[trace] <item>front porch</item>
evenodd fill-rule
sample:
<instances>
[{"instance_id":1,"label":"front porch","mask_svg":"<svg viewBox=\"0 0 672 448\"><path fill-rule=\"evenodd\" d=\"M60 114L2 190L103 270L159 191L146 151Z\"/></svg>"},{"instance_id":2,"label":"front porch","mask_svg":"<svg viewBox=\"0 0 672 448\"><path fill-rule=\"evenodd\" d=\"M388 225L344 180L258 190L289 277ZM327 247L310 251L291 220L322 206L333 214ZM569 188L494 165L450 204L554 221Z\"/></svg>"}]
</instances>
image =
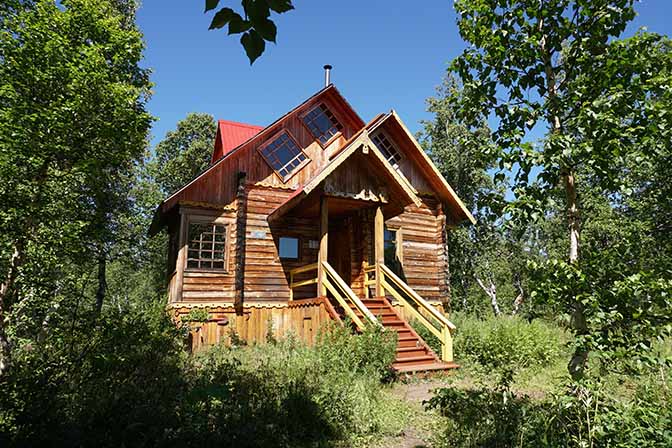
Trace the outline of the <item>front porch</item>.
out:
<instances>
[{"instance_id":1,"label":"front porch","mask_svg":"<svg viewBox=\"0 0 672 448\"><path fill-rule=\"evenodd\" d=\"M314 221L319 228L318 248L316 261L287 271L290 293L289 297L290 303L294 301L296 293L300 291L299 297L310 296L327 299L342 320L348 319L359 331L368 325L382 326L397 333L398 340L397 355L394 368L401 372L440 370L457 367L453 362L452 336L455 326L433 305L423 298L403 280L403 267L396 273L386 263L385 220L396 216L381 204L373 204L369 201L351 199L347 201L321 193L317 198L318 207L303 207L297 216L305 217L312 210L318 211ZM441 341L442 348L440 353L434 353L410 325L408 320L413 320L424 326ZM398 249L387 241L388 260Z\"/></svg>"}]
</instances>

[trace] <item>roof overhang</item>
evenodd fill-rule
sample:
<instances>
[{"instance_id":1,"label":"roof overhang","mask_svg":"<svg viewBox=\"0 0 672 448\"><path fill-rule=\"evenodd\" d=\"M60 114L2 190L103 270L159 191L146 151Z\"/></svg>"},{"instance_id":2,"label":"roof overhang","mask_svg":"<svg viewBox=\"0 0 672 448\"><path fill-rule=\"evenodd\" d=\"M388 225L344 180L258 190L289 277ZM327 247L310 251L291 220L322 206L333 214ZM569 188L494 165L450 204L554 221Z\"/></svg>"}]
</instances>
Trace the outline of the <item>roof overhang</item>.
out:
<instances>
[{"instance_id":1,"label":"roof overhang","mask_svg":"<svg viewBox=\"0 0 672 448\"><path fill-rule=\"evenodd\" d=\"M432 187L439 200L452 212L453 217L453 221L458 222L465 220L475 224L476 220L465 205L415 138L398 115L393 109L389 114L375 123L375 127L381 126L386 122L390 125L398 127L407 138L409 143L416 149L417 155L415 161L419 166Z\"/></svg>"}]
</instances>

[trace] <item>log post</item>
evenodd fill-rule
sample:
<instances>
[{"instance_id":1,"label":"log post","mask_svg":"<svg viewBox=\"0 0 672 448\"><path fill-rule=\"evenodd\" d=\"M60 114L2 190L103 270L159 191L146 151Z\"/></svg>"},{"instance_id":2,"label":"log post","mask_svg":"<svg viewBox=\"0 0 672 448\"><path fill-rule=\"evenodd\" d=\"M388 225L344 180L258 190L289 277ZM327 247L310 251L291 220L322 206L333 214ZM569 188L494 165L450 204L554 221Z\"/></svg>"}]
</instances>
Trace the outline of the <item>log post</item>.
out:
<instances>
[{"instance_id":1,"label":"log post","mask_svg":"<svg viewBox=\"0 0 672 448\"><path fill-rule=\"evenodd\" d=\"M320 217L319 240L318 265L318 296L326 296L327 292L324 283L325 273L323 263L327 261L328 253L328 199L326 196L322 196L320 200Z\"/></svg>"},{"instance_id":2,"label":"log post","mask_svg":"<svg viewBox=\"0 0 672 448\"><path fill-rule=\"evenodd\" d=\"M384 219L381 206L376 208L374 220L374 254L376 266L376 278L375 291L376 297L380 297L384 295L382 283L382 271L380 267L384 262Z\"/></svg>"}]
</instances>

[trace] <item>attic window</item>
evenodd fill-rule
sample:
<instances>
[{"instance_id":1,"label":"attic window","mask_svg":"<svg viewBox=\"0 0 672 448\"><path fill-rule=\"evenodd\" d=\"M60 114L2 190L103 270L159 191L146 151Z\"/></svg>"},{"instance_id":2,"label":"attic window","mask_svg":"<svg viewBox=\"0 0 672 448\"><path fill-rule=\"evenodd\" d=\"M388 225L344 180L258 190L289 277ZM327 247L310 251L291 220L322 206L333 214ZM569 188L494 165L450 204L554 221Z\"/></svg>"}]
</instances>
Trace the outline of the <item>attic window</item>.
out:
<instances>
[{"instance_id":1,"label":"attic window","mask_svg":"<svg viewBox=\"0 0 672 448\"><path fill-rule=\"evenodd\" d=\"M394 146L386 136L383 132L378 132L371 137L371 139L378 149L383 155L388 162L394 167L397 168L399 163L401 160L401 156Z\"/></svg>"},{"instance_id":2,"label":"attic window","mask_svg":"<svg viewBox=\"0 0 672 448\"><path fill-rule=\"evenodd\" d=\"M342 126L336 119L332 113L324 104L320 104L311 110L302 117L304 123L314 137L324 146L337 134L342 130Z\"/></svg>"},{"instance_id":3,"label":"attic window","mask_svg":"<svg viewBox=\"0 0 672 448\"><path fill-rule=\"evenodd\" d=\"M262 156L272 169L285 181L289 179L300 167L309 162L309 159L290 135L287 131L283 131L268 143L259 149Z\"/></svg>"}]
</instances>

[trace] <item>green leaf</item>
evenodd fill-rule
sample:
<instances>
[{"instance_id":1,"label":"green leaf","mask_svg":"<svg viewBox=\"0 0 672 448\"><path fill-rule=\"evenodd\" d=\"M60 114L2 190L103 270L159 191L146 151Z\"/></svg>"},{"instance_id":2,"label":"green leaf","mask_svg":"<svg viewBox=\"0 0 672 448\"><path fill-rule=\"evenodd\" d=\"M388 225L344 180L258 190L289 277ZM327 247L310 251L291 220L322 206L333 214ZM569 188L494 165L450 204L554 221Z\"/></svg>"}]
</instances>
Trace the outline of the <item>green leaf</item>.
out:
<instances>
[{"instance_id":1,"label":"green leaf","mask_svg":"<svg viewBox=\"0 0 672 448\"><path fill-rule=\"evenodd\" d=\"M268 5L274 12L279 13L284 13L294 9L293 5L291 0L268 0Z\"/></svg>"},{"instance_id":2,"label":"green leaf","mask_svg":"<svg viewBox=\"0 0 672 448\"><path fill-rule=\"evenodd\" d=\"M229 27L228 32L229 35L241 33L246 31L250 29L252 25L250 21L244 20L238 14L236 18L235 16L229 23Z\"/></svg>"},{"instance_id":3,"label":"green leaf","mask_svg":"<svg viewBox=\"0 0 672 448\"><path fill-rule=\"evenodd\" d=\"M266 20L270 15L269 5L267 4L266 0L248 0L243 2L244 9L247 16L251 22L256 25L259 22Z\"/></svg>"},{"instance_id":4,"label":"green leaf","mask_svg":"<svg viewBox=\"0 0 672 448\"><path fill-rule=\"evenodd\" d=\"M205 12L207 12L216 8L219 2L219 0L206 0L205 3Z\"/></svg>"},{"instance_id":5,"label":"green leaf","mask_svg":"<svg viewBox=\"0 0 672 448\"><path fill-rule=\"evenodd\" d=\"M210 30L217 29L224 27L228 23L229 23L236 18L240 18L241 17L230 8L223 8L214 15L211 23L209 28Z\"/></svg>"},{"instance_id":6,"label":"green leaf","mask_svg":"<svg viewBox=\"0 0 672 448\"><path fill-rule=\"evenodd\" d=\"M265 48L265 41L255 30L251 30L244 33L241 37L241 43L243 46L250 61L251 66L257 58L262 54Z\"/></svg>"},{"instance_id":7,"label":"green leaf","mask_svg":"<svg viewBox=\"0 0 672 448\"><path fill-rule=\"evenodd\" d=\"M277 28L273 21L267 19L264 20L254 24L254 28L259 34L262 38L268 41L276 43Z\"/></svg>"}]
</instances>

